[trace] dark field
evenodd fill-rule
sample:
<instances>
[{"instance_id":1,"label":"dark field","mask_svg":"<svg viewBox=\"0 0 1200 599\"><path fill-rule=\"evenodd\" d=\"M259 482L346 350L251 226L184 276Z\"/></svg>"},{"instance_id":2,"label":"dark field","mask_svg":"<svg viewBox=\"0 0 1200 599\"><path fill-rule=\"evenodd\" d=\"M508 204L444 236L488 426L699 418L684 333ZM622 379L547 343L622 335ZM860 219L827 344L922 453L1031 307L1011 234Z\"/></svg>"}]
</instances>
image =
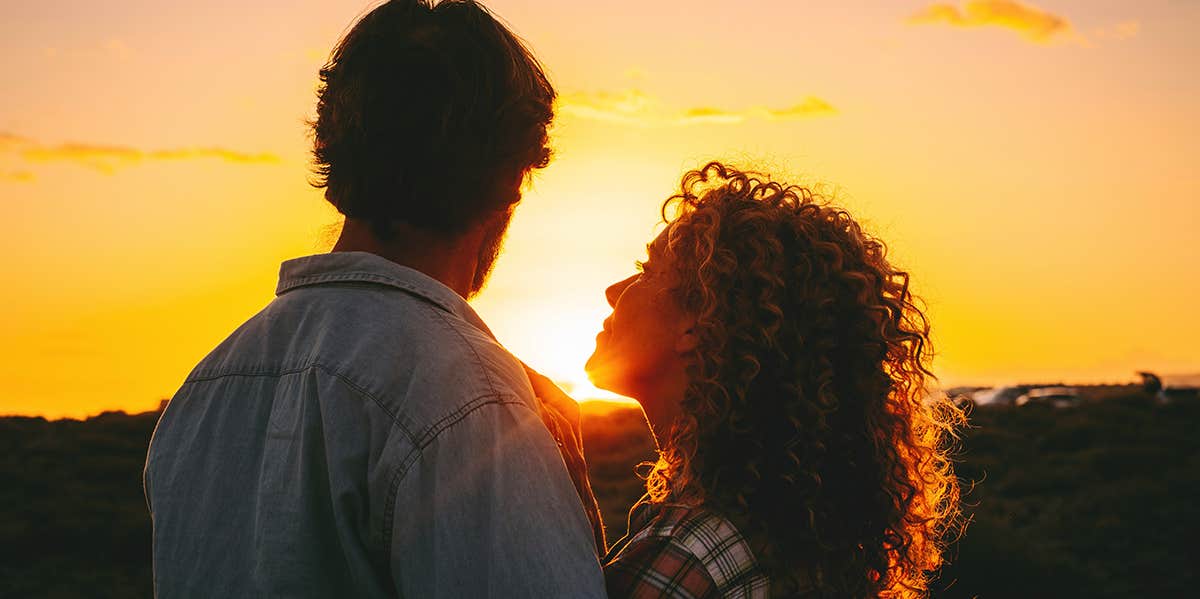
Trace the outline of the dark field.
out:
<instances>
[{"instance_id":1,"label":"dark field","mask_svg":"<svg viewBox=\"0 0 1200 599\"><path fill-rule=\"evenodd\" d=\"M951 564L942 573L934 597L1189 597L1198 583L1196 538L1200 533L1200 516L1193 505L1200 491L1200 401L1158 405L1132 387L1074 409L1056 410L1040 407L976 409L960 451L959 476L975 483L965 500L972 522L950 553ZM127 415L110 413L85 421L0 418L0 597L141 597L150 595L150 526L141 491L141 466L156 414ZM625 533L625 509L641 494L633 466L653 456L644 422L637 411L589 406L585 411L585 427L593 482L608 524L610 542Z\"/></svg>"}]
</instances>

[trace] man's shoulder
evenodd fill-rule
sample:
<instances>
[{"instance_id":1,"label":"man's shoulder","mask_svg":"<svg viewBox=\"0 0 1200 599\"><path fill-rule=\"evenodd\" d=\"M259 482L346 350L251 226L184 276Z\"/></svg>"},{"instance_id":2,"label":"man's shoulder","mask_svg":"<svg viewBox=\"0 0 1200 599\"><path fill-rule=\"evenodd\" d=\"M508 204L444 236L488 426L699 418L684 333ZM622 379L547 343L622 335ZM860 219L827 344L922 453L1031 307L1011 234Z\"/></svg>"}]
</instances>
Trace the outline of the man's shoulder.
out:
<instances>
[{"instance_id":1,"label":"man's shoulder","mask_svg":"<svg viewBox=\"0 0 1200 599\"><path fill-rule=\"evenodd\" d=\"M315 287L297 290L279 297L237 329L198 365L189 377L188 382L231 376L278 376L320 370L339 379L361 393L372 397L390 416L416 431L472 402L489 397L517 398L533 407L531 389L520 363L486 332L455 313L406 293L379 287L365 286L346 288Z\"/></svg>"},{"instance_id":2,"label":"man's shoulder","mask_svg":"<svg viewBox=\"0 0 1200 599\"><path fill-rule=\"evenodd\" d=\"M442 364L447 367L454 368L465 366L473 367L478 373L476 383L483 392L495 395L513 395L531 399L533 395L532 387L520 361L487 332L478 328L467 321L454 315L442 315L448 318L447 324L453 331L459 342L448 344L454 346L453 355L448 357ZM537 407L531 403L529 407Z\"/></svg>"},{"instance_id":3,"label":"man's shoulder","mask_svg":"<svg viewBox=\"0 0 1200 599\"><path fill-rule=\"evenodd\" d=\"M431 347L417 355L408 356L414 360L410 374L400 374L392 384L396 386L391 396L401 405L400 412L414 420L414 426L432 425L472 407L495 402L518 405L537 411L531 385L520 362L490 335L463 319L451 314L439 313L446 326L436 340L437 349Z\"/></svg>"}]
</instances>

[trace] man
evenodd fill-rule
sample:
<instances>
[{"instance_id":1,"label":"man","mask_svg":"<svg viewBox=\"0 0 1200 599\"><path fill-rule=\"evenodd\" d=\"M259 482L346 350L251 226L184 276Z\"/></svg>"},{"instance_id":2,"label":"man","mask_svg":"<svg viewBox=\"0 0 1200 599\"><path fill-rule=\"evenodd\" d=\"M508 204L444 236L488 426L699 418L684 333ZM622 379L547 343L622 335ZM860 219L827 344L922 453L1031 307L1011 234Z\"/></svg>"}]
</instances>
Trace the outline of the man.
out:
<instances>
[{"instance_id":1,"label":"man","mask_svg":"<svg viewBox=\"0 0 1200 599\"><path fill-rule=\"evenodd\" d=\"M363 17L337 46L324 70L314 128L317 186L347 219L333 252L284 262L275 299L216 348L195 368L164 411L151 443L145 470L146 493L154 524L155 590L159 596L552 597L602 597L605 593L588 515L596 506L584 479L577 494L559 447L578 468L578 437L569 427L553 426L558 443L542 422L561 424L536 399L522 364L503 349L465 300L484 285L528 172L548 163L547 134L554 92L538 64L516 37L473 0L392 0Z\"/></svg>"}]
</instances>

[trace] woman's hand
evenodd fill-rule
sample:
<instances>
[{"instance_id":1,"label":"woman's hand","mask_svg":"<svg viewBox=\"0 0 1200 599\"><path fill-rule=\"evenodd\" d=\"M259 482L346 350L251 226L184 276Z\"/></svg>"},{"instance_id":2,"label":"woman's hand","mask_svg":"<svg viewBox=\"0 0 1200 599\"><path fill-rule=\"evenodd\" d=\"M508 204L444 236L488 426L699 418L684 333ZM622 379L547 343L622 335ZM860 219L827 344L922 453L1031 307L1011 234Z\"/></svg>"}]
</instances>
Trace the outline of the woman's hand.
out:
<instances>
[{"instance_id":1,"label":"woman's hand","mask_svg":"<svg viewBox=\"0 0 1200 599\"><path fill-rule=\"evenodd\" d=\"M550 379L534 370L522 362L535 394L548 407L553 409L570 423L573 430L578 438L582 438L578 433L581 421L581 413L578 403L563 391Z\"/></svg>"}]
</instances>

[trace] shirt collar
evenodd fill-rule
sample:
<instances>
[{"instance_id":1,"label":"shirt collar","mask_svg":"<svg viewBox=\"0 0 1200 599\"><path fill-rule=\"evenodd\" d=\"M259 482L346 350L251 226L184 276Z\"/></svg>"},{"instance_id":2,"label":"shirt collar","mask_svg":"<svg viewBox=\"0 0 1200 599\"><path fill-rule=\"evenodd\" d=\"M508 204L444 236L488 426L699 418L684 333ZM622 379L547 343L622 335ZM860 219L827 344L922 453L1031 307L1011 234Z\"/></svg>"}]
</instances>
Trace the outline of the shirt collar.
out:
<instances>
[{"instance_id":1,"label":"shirt collar","mask_svg":"<svg viewBox=\"0 0 1200 599\"><path fill-rule=\"evenodd\" d=\"M494 338L490 330L464 298L441 282L417 270L391 261L373 253L354 251L319 254L284 261L281 265L276 295L281 295L299 287L350 282L375 284L394 287L428 302L445 311L457 315Z\"/></svg>"}]
</instances>

